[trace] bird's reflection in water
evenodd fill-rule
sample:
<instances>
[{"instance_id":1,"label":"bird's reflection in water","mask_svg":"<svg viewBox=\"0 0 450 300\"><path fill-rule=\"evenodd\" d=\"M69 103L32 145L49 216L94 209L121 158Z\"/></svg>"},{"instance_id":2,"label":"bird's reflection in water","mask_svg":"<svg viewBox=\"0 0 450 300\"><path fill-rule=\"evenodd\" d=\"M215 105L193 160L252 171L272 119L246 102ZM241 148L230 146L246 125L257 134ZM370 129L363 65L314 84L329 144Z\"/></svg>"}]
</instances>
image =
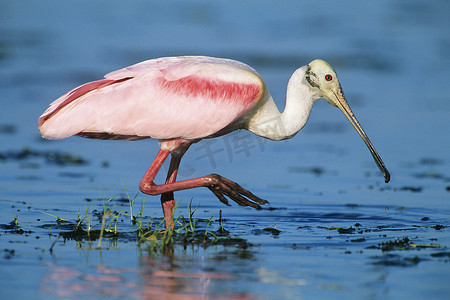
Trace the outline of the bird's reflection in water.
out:
<instances>
[{"instance_id":1,"label":"bird's reflection in water","mask_svg":"<svg viewBox=\"0 0 450 300\"><path fill-rule=\"evenodd\" d=\"M236 276L230 272L213 270L205 271L202 267L206 258L201 254L192 253L190 256L184 253L174 255L173 250L166 254L143 255L138 268L128 267L113 267L102 264L94 266L80 267L79 265L63 266L49 265L49 273L43 279L40 291L47 296L52 295L65 298L93 297L94 298L107 296L112 298L143 299L255 299L251 294L236 291L226 287L235 286L228 281L237 281ZM211 262L205 264L211 266Z\"/></svg>"},{"instance_id":2,"label":"bird's reflection in water","mask_svg":"<svg viewBox=\"0 0 450 300\"><path fill-rule=\"evenodd\" d=\"M247 293L241 293L221 287L224 282L238 280L236 276L229 272L212 269L206 272L202 266L206 265L211 266L213 262L205 262L205 256L194 253L190 255L183 254L174 256L172 251L171 254L162 256L158 255L148 255L142 258L142 265L143 271L141 275L144 280L142 289L144 298L149 299L157 298L160 299L253 299L254 297Z\"/></svg>"}]
</instances>

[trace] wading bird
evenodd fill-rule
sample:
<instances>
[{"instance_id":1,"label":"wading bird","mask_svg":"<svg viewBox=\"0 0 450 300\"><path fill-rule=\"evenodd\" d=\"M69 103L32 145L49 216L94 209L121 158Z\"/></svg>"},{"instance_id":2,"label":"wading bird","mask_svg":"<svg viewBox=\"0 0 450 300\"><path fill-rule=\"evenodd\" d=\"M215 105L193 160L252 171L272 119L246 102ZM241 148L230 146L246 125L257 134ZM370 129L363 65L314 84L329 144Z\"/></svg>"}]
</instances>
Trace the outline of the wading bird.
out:
<instances>
[{"instance_id":1,"label":"wading bird","mask_svg":"<svg viewBox=\"0 0 450 300\"><path fill-rule=\"evenodd\" d=\"M296 70L290 78L287 88L286 105L283 113L279 112L264 82L254 69L243 63L228 59L194 56L151 59L107 74L104 79L84 84L70 91L52 103L37 121L42 137L50 139L60 139L75 135L89 138L121 140L159 139L160 150L138 186L144 194L160 195L167 228L173 227L174 191L198 187L208 187L222 203L229 205L227 197L240 205L258 208L260 204L268 203L232 181L216 174L176 182L177 173L181 158L191 145L203 139L218 137L239 129L246 129L259 136L276 141L292 138L307 123L314 101L321 98L342 111L366 144L387 183L390 178L389 172L348 105L335 72L327 62L318 59ZM153 179L170 153L171 159L165 184L157 185Z\"/></svg>"}]
</instances>

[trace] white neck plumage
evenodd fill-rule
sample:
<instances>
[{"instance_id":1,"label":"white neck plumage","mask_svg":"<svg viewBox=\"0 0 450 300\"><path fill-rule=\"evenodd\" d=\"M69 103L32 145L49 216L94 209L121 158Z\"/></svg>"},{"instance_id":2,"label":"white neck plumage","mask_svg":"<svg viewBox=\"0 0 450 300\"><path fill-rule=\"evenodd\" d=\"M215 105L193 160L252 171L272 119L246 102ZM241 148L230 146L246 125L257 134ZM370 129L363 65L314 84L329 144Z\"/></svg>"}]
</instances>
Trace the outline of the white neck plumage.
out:
<instances>
[{"instance_id":1,"label":"white neck plumage","mask_svg":"<svg viewBox=\"0 0 450 300\"><path fill-rule=\"evenodd\" d=\"M273 140L282 140L292 138L297 132L301 130L306 123L309 117L314 101L318 98L305 80L305 74L307 67L301 67L294 72L290 79L287 87L286 102L285 110L281 114L267 89L266 89L264 98L261 105L250 118L247 129L257 135L266 138Z\"/></svg>"}]
</instances>

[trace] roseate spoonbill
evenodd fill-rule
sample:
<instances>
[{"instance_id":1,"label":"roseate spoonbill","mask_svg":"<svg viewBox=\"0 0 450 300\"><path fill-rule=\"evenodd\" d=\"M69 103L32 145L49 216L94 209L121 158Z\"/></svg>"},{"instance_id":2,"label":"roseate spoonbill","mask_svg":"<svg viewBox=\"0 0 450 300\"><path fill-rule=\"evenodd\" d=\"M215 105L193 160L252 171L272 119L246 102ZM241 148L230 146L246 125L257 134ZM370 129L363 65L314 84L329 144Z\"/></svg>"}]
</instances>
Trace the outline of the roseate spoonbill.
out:
<instances>
[{"instance_id":1,"label":"roseate spoonbill","mask_svg":"<svg viewBox=\"0 0 450 300\"><path fill-rule=\"evenodd\" d=\"M176 182L177 173L181 158L191 145L203 139L221 136L238 129L246 129L259 136L273 140L282 140L291 138L306 124L315 100L322 98L342 111L366 144L387 183L391 177L386 167L348 105L336 73L327 62L317 59L295 71L289 81L287 88L286 106L283 113L279 112L264 82L254 69L243 63L228 59L194 56L151 59L107 74L104 79L84 84L70 91L52 103L37 121L42 137L50 139L60 139L75 135L89 138L131 140L154 138L159 140L160 150L144 176L139 186L143 193L154 195L161 194L161 200L167 228L173 226L174 191L198 187L208 187L222 203L229 205L227 197L241 205L255 207L269 202L256 196L236 183L216 174ZM156 185L153 180L169 153L171 158L166 184Z\"/></svg>"}]
</instances>

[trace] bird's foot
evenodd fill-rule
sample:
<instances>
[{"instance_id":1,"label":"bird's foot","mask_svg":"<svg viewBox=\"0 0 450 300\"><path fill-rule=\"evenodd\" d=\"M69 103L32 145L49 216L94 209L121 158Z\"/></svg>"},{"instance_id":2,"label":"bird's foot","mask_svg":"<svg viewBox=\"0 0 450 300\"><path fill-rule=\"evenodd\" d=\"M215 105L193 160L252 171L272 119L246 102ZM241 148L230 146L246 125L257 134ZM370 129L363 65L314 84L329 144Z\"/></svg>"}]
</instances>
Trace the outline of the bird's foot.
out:
<instances>
[{"instance_id":1,"label":"bird's foot","mask_svg":"<svg viewBox=\"0 0 450 300\"><path fill-rule=\"evenodd\" d=\"M242 206L250 206L254 208L261 209L261 206L258 204L269 204L269 202L258 197L253 194L236 183L217 174L211 174L207 176L210 179L211 183L207 186L221 202L230 207L230 205L225 195L237 203Z\"/></svg>"}]
</instances>

